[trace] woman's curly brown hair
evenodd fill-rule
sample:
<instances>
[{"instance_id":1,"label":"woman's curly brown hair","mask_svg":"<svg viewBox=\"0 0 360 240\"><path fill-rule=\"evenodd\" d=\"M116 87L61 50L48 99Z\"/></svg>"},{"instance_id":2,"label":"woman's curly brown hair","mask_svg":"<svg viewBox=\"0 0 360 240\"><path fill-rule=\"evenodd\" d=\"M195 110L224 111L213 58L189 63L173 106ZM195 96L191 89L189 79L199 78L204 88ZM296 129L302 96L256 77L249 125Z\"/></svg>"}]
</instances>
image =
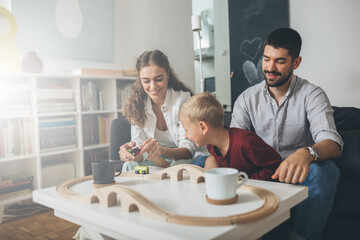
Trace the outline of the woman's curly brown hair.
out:
<instances>
[{"instance_id":1,"label":"woman's curly brown hair","mask_svg":"<svg viewBox=\"0 0 360 240\"><path fill-rule=\"evenodd\" d=\"M158 50L144 52L137 60L136 65L136 69L138 73L138 77L132 88L131 94L127 100L126 103L122 109L122 113L127 119L131 124L136 125L143 128L147 119L144 109L147 96L142 86L139 74L140 70L144 67L152 65L156 65L164 69L168 75L168 88L172 88L176 91L180 91L190 92L192 97L193 93L190 88L180 81L174 72L169 63L167 56Z\"/></svg>"}]
</instances>

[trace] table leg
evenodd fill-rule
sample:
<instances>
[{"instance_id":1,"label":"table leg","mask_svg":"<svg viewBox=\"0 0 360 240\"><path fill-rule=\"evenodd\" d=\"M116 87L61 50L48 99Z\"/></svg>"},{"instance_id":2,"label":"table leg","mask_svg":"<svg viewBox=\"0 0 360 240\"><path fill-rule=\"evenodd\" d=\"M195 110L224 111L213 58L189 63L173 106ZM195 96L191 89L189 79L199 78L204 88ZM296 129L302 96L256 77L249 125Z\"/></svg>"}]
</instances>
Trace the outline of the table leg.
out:
<instances>
[{"instance_id":1,"label":"table leg","mask_svg":"<svg viewBox=\"0 0 360 240\"><path fill-rule=\"evenodd\" d=\"M95 231L91 230L90 229L83 226L81 226L81 227L76 235L79 236L75 239L81 239L88 238L94 240L115 240L112 238Z\"/></svg>"},{"instance_id":2,"label":"table leg","mask_svg":"<svg viewBox=\"0 0 360 240\"><path fill-rule=\"evenodd\" d=\"M5 207L6 206L1 204L0 207L0 225L2 222L4 213Z\"/></svg>"}]
</instances>

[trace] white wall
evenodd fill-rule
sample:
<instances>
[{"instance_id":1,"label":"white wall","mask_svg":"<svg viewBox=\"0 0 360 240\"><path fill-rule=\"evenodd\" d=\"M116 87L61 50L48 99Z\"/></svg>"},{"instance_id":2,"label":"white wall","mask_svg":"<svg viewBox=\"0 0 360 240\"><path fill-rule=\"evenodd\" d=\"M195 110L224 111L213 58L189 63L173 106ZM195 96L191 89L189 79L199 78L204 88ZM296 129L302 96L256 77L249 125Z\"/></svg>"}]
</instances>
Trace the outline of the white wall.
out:
<instances>
[{"instance_id":1,"label":"white wall","mask_svg":"<svg viewBox=\"0 0 360 240\"><path fill-rule=\"evenodd\" d=\"M192 16L191 0L115 0L115 58L113 63L89 61L85 61L81 60L40 56L44 64L44 68L43 73L56 73L74 68L84 67L101 68L124 69L134 68L136 59L143 51L157 49L161 50L168 56L170 63L181 80L194 90L195 86L194 82L193 46L191 24L191 14ZM21 55L20 60L25 56Z\"/></svg>"},{"instance_id":2,"label":"white wall","mask_svg":"<svg viewBox=\"0 0 360 240\"><path fill-rule=\"evenodd\" d=\"M303 41L303 45L301 53L303 60L298 70L295 71L296 74L323 88L327 93L332 105L341 106L351 106L360 107L360 68L357 62L360 55L360 1L356 0L300 0L290 0L290 26L295 29L301 34Z\"/></svg>"},{"instance_id":3,"label":"white wall","mask_svg":"<svg viewBox=\"0 0 360 240\"><path fill-rule=\"evenodd\" d=\"M162 51L168 56L170 63L182 81L194 89L194 66L193 61L194 57L191 24L191 0L130 0L119 0L117 6L117 10L116 14L118 18L116 21L117 27L116 31L118 35L117 52L119 66L134 67L135 60L142 52L147 50L158 49Z\"/></svg>"},{"instance_id":4,"label":"white wall","mask_svg":"<svg viewBox=\"0 0 360 240\"><path fill-rule=\"evenodd\" d=\"M224 105L229 106L225 109L228 111L231 111L231 90L230 71L229 38L229 27L228 6L227 1L220 1L214 0L214 24L215 46L215 52L214 56L215 64L215 79L216 95L219 101Z\"/></svg>"},{"instance_id":5,"label":"white wall","mask_svg":"<svg viewBox=\"0 0 360 240\"><path fill-rule=\"evenodd\" d=\"M193 14L196 15L200 15L201 11L209 9L213 16L214 28L214 58L212 59L203 60L203 72L204 78L215 76L215 81L216 97L223 105L225 104L229 107L225 110L231 111L230 68L229 43L228 5L227 1L209 0L192 0ZM195 61L195 66L196 92L200 92L200 86L199 61ZM194 45L197 49L198 35L194 34ZM202 35L204 36L203 30Z\"/></svg>"},{"instance_id":6,"label":"white wall","mask_svg":"<svg viewBox=\"0 0 360 240\"><path fill-rule=\"evenodd\" d=\"M192 0L192 15L200 15L202 11L207 10L209 10L211 15L213 15L214 10L213 8L214 0ZM204 59L203 57L202 61L203 69L203 77L204 79L208 77L214 77L215 75L215 71L214 60L213 58L209 59ZM197 93L201 91L200 80L200 61L198 60L193 60L194 62L195 74L195 92ZM199 49L198 38L198 34L197 32L193 32L193 46L194 50ZM205 44L205 38L209 36L207 36L203 35L205 34L203 30L201 32L202 39L203 38L201 42L202 44L201 48L205 48L209 47L209 43Z\"/></svg>"}]
</instances>

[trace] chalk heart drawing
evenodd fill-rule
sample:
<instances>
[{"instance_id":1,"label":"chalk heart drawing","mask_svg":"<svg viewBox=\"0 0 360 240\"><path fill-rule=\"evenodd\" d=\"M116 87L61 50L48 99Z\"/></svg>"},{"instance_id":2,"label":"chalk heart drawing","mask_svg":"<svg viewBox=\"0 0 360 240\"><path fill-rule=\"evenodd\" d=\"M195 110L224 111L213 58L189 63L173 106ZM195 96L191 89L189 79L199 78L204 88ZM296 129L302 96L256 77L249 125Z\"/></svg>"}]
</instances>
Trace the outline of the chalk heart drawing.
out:
<instances>
[{"instance_id":1,"label":"chalk heart drawing","mask_svg":"<svg viewBox=\"0 0 360 240\"><path fill-rule=\"evenodd\" d=\"M251 86L255 85L263 80L262 67L262 58L261 56L258 62L256 67L253 61L247 60L243 63L242 68L245 76L250 85Z\"/></svg>"},{"instance_id":2,"label":"chalk heart drawing","mask_svg":"<svg viewBox=\"0 0 360 240\"><path fill-rule=\"evenodd\" d=\"M261 48L262 42L261 38L260 37L256 37L251 40L246 39L241 43L240 48L241 53L248 57L252 60L255 60L256 57Z\"/></svg>"}]
</instances>

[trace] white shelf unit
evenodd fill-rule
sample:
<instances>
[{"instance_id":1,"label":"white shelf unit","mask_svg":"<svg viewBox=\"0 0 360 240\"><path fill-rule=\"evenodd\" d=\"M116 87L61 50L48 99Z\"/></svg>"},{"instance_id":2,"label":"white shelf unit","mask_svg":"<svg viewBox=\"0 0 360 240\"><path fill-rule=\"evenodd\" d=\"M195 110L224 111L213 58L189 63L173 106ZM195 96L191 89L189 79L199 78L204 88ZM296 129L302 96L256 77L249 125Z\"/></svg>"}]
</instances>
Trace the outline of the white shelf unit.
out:
<instances>
[{"instance_id":1,"label":"white shelf unit","mask_svg":"<svg viewBox=\"0 0 360 240\"><path fill-rule=\"evenodd\" d=\"M110 154L110 122L120 114L119 105L118 87L127 87L136 81L136 77L110 77L63 75L17 74L15 75L0 75L1 94L7 92L6 88L16 88L18 82L22 88L27 85L28 91L24 95L28 101L22 104L26 106L12 106L12 102L16 97L4 94L0 98L0 177L23 172L34 176L33 188L38 189L49 185L47 181L57 184L63 181L61 171L54 173L51 181L47 180L49 175L47 170L50 165L52 170L56 165L61 169L61 164L74 165L74 177L78 177L91 174L91 160L95 157L104 157L105 153ZM7 130L12 123L12 131ZM18 146L20 138L23 145ZM24 126L16 128L25 122ZM92 88L85 89L86 85ZM45 174L47 179L42 179ZM11 199L6 201L11 203ZM27 148L32 150L26 151Z\"/></svg>"}]
</instances>

